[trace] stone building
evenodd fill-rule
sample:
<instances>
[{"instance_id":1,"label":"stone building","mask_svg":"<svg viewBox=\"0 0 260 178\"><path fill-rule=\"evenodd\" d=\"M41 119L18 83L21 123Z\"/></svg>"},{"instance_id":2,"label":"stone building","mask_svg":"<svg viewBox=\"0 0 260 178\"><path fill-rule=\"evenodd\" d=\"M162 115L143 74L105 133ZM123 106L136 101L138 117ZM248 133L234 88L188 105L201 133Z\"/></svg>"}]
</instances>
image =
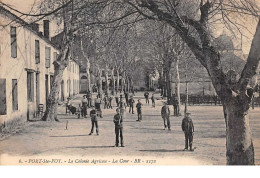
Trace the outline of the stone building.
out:
<instances>
[{"instance_id":1,"label":"stone building","mask_svg":"<svg viewBox=\"0 0 260 178\"><path fill-rule=\"evenodd\" d=\"M60 50L50 41L49 24L49 20L44 20L43 27L44 33L40 32L38 24L29 24L11 12L1 6L0 7L0 88L0 124L17 120L22 121L29 120L36 116L40 104L43 104L43 111L45 110L47 98L50 92L54 74L54 70L53 61L56 60ZM79 92L79 66L75 61L71 60L68 66L64 72L60 98L63 99Z\"/></svg>"}]
</instances>

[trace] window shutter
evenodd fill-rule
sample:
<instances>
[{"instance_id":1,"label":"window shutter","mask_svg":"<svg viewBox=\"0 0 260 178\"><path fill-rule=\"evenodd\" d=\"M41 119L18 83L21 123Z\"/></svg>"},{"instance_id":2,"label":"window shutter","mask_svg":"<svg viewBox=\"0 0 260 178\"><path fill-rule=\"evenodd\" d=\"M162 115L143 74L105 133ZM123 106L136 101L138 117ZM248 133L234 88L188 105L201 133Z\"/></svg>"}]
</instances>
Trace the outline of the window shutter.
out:
<instances>
[{"instance_id":1,"label":"window shutter","mask_svg":"<svg viewBox=\"0 0 260 178\"><path fill-rule=\"evenodd\" d=\"M39 40L35 40L35 62L36 64L40 63L40 45Z\"/></svg>"},{"instance_id":2,"label":"window shutter","mask_svg":"<svg viewBox=\"0 0 260 178\"><path fill-rule=\"evenodd\" d=\"M17 79L12 79L12 106L13 110L18 110L18 98L17 93L18 95L17 90Z\"/></svg>"},{"instance_id":3,"label":"window shutter","mask_svg":"<svg viewBox=\"0 0 260 178\"><path fill-rule=\"evenodd\" d=\"M11 56L12 58L16 58L17 56L17 40L16 31L16 27L11 27L10 31L11 39Z\"/></svg>"},{"instance_id":4,"label":"window shutter","mask_svg":"<svg viewBox=\"0 0 260 178\"><path fill-rule=\"evenodd\" d=\"M0 115L6 115L6 108L7 110L6 103L6 79L0 79Z\"/></svg>"},{"instance_id":5,"label":"window shutter","mask_svg":"<svg viewBox=\"0 0 260 178\"><path fill-rule=\"evenodd\" d=\"M51 52L50 47L45 47L45 66L46 68L50 68L50 56Z\"/></svg>"}]
</instances>

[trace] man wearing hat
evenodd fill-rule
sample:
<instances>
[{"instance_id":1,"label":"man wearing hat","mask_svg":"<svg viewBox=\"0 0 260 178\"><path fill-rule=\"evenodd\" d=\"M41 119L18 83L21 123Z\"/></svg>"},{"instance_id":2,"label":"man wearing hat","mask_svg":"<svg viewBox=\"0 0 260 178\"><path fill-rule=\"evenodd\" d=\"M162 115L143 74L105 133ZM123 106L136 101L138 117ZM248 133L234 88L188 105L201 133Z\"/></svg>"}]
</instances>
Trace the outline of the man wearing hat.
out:
<instances>
[{"instance_id":1,"label":"man wearing hat","mask_svg":"<svg viewBox=\"0 0 260 178\"><path fill-rule=\"evenodd\" d=\"M122 95L120 95L119 106L119 108L123 109L122 108L126 109L126 104L124 100Z\"/></svg>"},{"instance_id":2,"label":"man wearing hat","mask_svg":"<svg viewBox=\"0 0 260 178\"><path fill-rule=\"evenodd\" d=\"M88 105L87 95L83 95L82 104L82 112L81 110L82 114L82 117L86 117L87 113L87 109Z\"/></svg>"},{"instance_id":3,"label":"man wearing hat","mask_svg":"<svg viewBox=\"0 0 260 178\"><path fill-rule=\"evenodd\" d=\"M161 115L163 119L164 123L164 130L168 127L169 132L171 130L170 125L170 110L168 104L167 106L167 102L163 102L164 105L163 106L161 109ZM167 121L167 125L166 123Z\"/></svg>"},{"instance_id":4,"label":"man wearing hat","mask_svg":"<svg viewBox=\"0 0 260 178\"><path fill-rule=\"evenodd\" d=\"M141 104L140 99L138 99L138 103L136 105L138 117L138 120L135 120L141 122L142 118L142 102Z\"/></svg>"},{"instance_id":5,"label":"man wearing hat","mask_svg":"<svg viewBox=\"0 0 260 178\"><path fill-rule=\"evenodd\" d=\"M120 135L120 139L121 147L124 147L123 134L123 114L121 113L121 109L119 108L116 109L117 114L115 116L114 114L114 119L113 121L115 125L116 142L115 145L117 148L119 145L119 137Z\"/></svg>"},{"instance_id":6,"label":"man wearing hat","mask_svg":"<svg viewBox=\"0 0 260 178\"><path fill-rule=\"evenodd\" d=\"M133 109L135 101L132 95L131 94L129 101L129 114L132 110L132 114L134 114L134 110Z\"/></svg>"},{"instance_id":7,"label":"man wearing hat","mask_svg":"<svg viewBox=\"0 0 260 178\"><path fill-rule=\"evenodd\" d=\"M188 150L188 146L190 147L190 151L194 151L194 149L192 147L193 139L194 127L192 119L190 117L190 113L186 113L184 119L182 121L182 129L185 135L185 146L184 150Z\"/></svg>"},{"instance_id":8,"label":"man wearing hat","mask_svg":"<svg viewBox=\"0 0 260 178\"><path fill-rule=\"evenodd\" d=\"M92 105L92 110L90 111L91 123L92 125L91 130L89 134L90 135L92 135L94 131L94 126L96 126L96 134L99 135L98 120L97 115L97 111Z\"/></svg>"},{"instance_id":9,"label":"man wearing hat","mask_svg":"<svg viewBox=\"0 0 260 178\"><path fill-rule=\"evenodd\" d=\"M146 92L145 91L144 96L146 100L146 105L148 103L149 105L149 92Z\"/></svg>"},{"instance_id":10,"label":"man wearing hat","mask_svg":"<svg viewBox=\"0 0 260 178\"><path fill-rule=\"evenodd\" d=\"M117 107L119 107L119 98L117 94L116 93L115 99Z\"/></svg>"},{"instance_id":11,"label":"man wearing hat","mask_svg":"<svg viewBox=\"0 0 260 178\"><path fill-rule=\"evenodd\" d=\"M100 95L97 95L97 97L95 101L95 107L97 111L99 114L100 118L102 118L102 114L101 105L101 100Z\"/></svg>"}]
</instances>

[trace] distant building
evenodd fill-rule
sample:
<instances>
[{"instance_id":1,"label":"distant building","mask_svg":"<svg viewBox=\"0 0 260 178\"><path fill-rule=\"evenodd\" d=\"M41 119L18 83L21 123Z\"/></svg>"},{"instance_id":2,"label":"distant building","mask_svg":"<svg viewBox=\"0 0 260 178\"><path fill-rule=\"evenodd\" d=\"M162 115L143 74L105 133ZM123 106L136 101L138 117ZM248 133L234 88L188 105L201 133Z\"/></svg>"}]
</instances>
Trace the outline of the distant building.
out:
<instances>
[{"instance_id":1,"label":"distant building","mask_svg":"<svg viewBox=\"0 0 260 178\"><path fill-rule=\"evenodd\" d=\"M0 6L0 20L1 24L0 29L0 105L0 123L18 120L24 121L29 120L36 116L39 104L43 104L45 111L46 105L46 101L51 89L51 84L54 78L54 70L53 61L56 60L59 53L59 48L54 45L49 39L49 21L44 19L44 33L39 32L39 24L29 24L11 12ZM63 79L61 87L60 98L62 100L79 92L79 66L75 61L71 60L63 75Z\"/></svg>"}]
</instances>

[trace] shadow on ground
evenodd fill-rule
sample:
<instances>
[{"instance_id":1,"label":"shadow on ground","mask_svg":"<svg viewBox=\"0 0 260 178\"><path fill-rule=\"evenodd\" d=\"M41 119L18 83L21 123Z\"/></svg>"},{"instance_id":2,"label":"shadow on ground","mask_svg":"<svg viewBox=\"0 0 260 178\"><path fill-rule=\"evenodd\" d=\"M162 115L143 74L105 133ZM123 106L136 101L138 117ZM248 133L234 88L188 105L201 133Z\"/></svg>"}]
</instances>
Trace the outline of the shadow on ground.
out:
<instances>
[{"instance_id":1,"label":"shadow on ground","mask_svg":"<svg viewBox=\"0 0 260 178\"><path fill-rule=\"evenodd\" d=\"M87 136L91 136L87 134L88 135L70 135L56 136L49 136L52 137L74 137Z\"/></svg>"},{"instance_id":2,"label":"shadow on ground","mask_svg":"<svg viewBox=\"0 0 260 178\"><path fill-rule=\"evenodd\" d=\"M159 149L155 150L140 150L138 151L145 152L184 152L184 150L183 149L175 150Z\"/></svg>"},{"instance_id":3,"label":"shadow on ground","mask_svg":"<svg viewBox=\"0 0 260 178\"><path fill-rule=\"evenodd\" d=\"M115 146L79 146L77 147L65 147L68 148L72 149L77 148L83 149L96 148L111 148Z\"/></svg>"}]
</instances>

